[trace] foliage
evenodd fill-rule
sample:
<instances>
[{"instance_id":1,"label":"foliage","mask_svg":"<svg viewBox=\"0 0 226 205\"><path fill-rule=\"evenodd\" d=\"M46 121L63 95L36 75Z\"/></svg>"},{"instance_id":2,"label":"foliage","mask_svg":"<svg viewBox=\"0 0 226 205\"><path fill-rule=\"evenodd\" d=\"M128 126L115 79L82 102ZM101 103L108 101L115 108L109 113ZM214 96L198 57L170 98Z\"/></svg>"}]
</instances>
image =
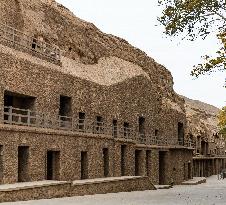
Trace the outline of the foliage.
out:
<instances>
[{"instance_id":1,"label":"foliage","mask_svg":"<svg viewBox=\"0 0 226 205\"><path fill-rule=\"evenodd\" d=\"M205 38L212 33L216 33L220 43L220 49L217 51L215 56L211 56L207 55L203 56L204 62L194 67L193 72L192 70L191 75L197 77L204 74L213 72L216 69L222 69L226 70L226 0L159 0L159 3L163 8L162 16L158 18L159 22L165 27L165 34L169 36L176 36L184 34L183 39L187 39L193 41L199 37Z\"/></svg>"}]
</instances>

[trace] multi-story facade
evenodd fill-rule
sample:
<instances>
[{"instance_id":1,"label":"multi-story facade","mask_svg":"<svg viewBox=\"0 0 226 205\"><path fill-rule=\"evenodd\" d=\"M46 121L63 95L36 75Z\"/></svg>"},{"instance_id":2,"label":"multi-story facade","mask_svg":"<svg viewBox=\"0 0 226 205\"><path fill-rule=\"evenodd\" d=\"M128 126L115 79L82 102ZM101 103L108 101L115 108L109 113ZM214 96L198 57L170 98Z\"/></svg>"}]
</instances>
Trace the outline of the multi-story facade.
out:
<instances>
[{"instance_id":1,"label":"multi-story facade","mask_svg":"<svg viewBox=\"0 0 226 205\"><path fill-rule=\"evenodd\" d=\"M11 183L49 180L68 181L109 177L132 176L147 176L153 184L179 184L195 176L209 176L217 173L225 167L225 145L224 138L218 135L216 119L210 120L216 116L217 110L209 113L198 108L188 99L184 99L173 91L173 80L169 71L142 52L128 44L125 40L101 32L93 25L77 18L61 5L54 1L40 0L27 1L5 0L0 3L1 16L0 29L0 151L0 180L2 184Z\"/></svg>"},{"instance_id":2,"label":"multi-story facade","mask_svg":"<svg viewBox=\"0 0 226 205\"><path fill-rule=\"evenodd\" d=\"M193 152L192 142L184 138L187 122L183 99L174 92L172 78L170 72L142 52L121 39L101 32L92 25L77 18L60 5L53 1L41 1L11 0L1 2L0 45L0 86L1 90L0 95L1 124L0 129L0 180L3 184L29 181L54 180L67 181L118 176L147 176L155 184L178 184L192 177L193 164L192 160Z\"/></svg>"}]
</instances>

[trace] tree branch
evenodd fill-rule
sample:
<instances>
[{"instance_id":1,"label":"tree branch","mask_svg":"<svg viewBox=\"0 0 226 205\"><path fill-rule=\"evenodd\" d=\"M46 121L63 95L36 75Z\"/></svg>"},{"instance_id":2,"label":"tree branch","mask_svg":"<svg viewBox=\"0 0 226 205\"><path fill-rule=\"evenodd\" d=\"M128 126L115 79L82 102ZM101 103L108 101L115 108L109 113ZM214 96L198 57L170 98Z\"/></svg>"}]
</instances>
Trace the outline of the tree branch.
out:
<instances>
[{"instance_id":1,"label":"tree branch","mask_svg":"<svg viewBox=\"0 0 226 205\"><path fill-rule=\"evenodd\" d=\"M222 18L225 22L226 24L226 17L219 13L215 11L212 12L216 15L217 15Z\"/></svg>"}]
</instances>

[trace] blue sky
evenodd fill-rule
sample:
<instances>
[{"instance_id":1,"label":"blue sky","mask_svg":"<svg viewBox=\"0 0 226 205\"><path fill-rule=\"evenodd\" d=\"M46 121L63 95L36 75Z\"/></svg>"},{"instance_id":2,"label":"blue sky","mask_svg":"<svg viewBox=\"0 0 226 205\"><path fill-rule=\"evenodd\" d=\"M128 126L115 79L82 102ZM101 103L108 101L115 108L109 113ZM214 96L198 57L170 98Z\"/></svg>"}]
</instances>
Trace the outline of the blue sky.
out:
<instances>
[{"instance_id":1,"label":"blue sky","mask_svg":"<svg viewBox=\"0 0 226 205\"><path fill-rule=\"evenodd\" d=\"M213 74L209 76L203 76L198 79L194 79L190 76L190 72L193 66L201 62L201 56L207 54L211 54L215 52L219 46L214 33L204 41L201 38L194 42L177 39L167 38L163 35L163 27L160 26L157 20L157 16L161 15L161 8L158 7L157 0L113 0L55 0L70 9L77 17L93 23L104 32L112 34L126 39L128 42L144 51L158 62L164 65L172 73L174 80L174 88L177 93L184 95L190 98L195 99L220 107L226 105L226 89L223 88L225 77L225 73L219 72Z\"/></svg>"}]
</instances>

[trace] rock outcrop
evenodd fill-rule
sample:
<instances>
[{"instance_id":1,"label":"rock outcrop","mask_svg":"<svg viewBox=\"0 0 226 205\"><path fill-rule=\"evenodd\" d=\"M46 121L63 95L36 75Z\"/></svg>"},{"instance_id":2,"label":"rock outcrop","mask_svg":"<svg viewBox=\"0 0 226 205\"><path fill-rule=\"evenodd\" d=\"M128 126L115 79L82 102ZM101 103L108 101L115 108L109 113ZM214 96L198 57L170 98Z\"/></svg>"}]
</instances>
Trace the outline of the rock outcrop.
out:
<instances>
[{"instance_id":1,"label":"rock outcrop","mask_svg":"<svg viewBox=\"0 0 226 205\"><path fill-rule=\"evenodd\" d=\"M66 8L53 0L2 0L0 7L2 18L4 22L15 27L31 36L38 37L42 37L46 42L57 45L61 50L64 56L75 60L87 65L94 64L98 64L99 61L103 61L102 59L111 57L118 58L127 62L130 62L140 67L149 75L151 82L157 86L157 91L161 90L161 91L177 101L179 97L173 92L173 79L170 72L164 67L156 62L155 60L148 56L142 51L132 46L125 40L115 36L103 33L94 25L78 18Z\"/></svg>"},{"instance_id":2,"label":"rock outcrop","mask_svg":"<svg viewBox=\"0 0 226 205\"><path fill-rule=\"evenodd\" d=\"M218 121L217 116L220 110L220 109L211 105L202 102L197 100L192 100L186 97L182 97L185 99L185 105L186 113L188 124L188 132L194 136L201 136L210 137L217 133L219 131L218 126L217 127Z\"/></svg>"}]
</instances>

